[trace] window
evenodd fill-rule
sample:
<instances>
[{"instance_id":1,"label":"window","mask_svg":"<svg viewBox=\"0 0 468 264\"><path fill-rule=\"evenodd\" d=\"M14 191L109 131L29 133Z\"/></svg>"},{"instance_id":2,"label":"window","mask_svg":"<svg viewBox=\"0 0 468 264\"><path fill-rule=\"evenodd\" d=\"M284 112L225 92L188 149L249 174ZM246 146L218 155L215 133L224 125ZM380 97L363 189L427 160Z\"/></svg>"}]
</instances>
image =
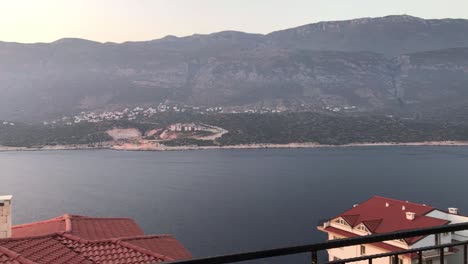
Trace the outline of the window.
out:
<instances>
[{"instance_id":1,"label":"window","mask_svg":"<svg viewBox=\"0 0 468 264\"><path fill-rule=\"evenodd\" d=\"M435 245L437 246L441 244L441 241L440 234L435 234Z\"/></svg>"},{"instance_id":2,"label":"window","mask_svg":"<svg viewBox=\"0 0 468 264\"><path fill-rule=\"evenodd\" d=\"M360 248L360 253L361 255L365 255L366 254L366 250L365 246L361 245Z\"/></svg>"},{"instance_id":3,"label":"window","mask_svg":"<svg viewBox=\"0 0 468 264\"><path fill-rule=\"evenodd\" d=\"M389 264L394 264L395 262L395 260L394 262L395 258L393 255L391 258L390 256L390 260ZM403 259L398 258L398 261L395 263L401 264L403 264Z\"/></svg>"},{"instance_id":4,"label":"window","mask_svg":"<svg viewBox=\"0 0 468 264\"><path fill-rule=\"evenodd\" d=\"M356 228L359 230L365 232L367 232L367 230L365 226L364 225L360 225Z\"/></svg>"},{"instance_id":5,"label":"window","mask_svg":"<svg viewBox=\"0 0 468 264\"><path fill-rule=\"evenodd\" d=\"M345 222L342 218L338 218L340 219L335 220L335 222L340 224L343 225L347 225L346 220Z\"/></svg>"}]
</instances>

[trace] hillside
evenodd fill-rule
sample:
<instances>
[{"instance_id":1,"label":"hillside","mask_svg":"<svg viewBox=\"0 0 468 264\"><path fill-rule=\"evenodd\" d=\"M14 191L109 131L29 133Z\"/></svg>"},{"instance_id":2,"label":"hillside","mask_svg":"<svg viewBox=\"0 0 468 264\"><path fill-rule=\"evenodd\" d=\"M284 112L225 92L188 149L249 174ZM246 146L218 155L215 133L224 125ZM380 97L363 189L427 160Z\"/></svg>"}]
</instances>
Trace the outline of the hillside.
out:
<instances>
[{"instance_id":1,"label":"hillside","mask_svg":"<svg viewBox=\"0 0 468 264\"><path fill-rule=\"evenodd\" d=\"M172 114L166 113L143 119L131 121L105 121L98 123L62 124L36 125L17 124L13 126L0 124L0 146L17 147L33 147L63 145L86 145L97 147L103 144L109 146L130 143L140 144L153 143L169 146L203 145L228 146L242 144L261 144L270 143L274 144L303 143L311 142L320 144L339 145L354 143L406 142L447 141L468 141L468 125L434 124L375 115L362 117L356 117L338 114L300 113L266 114ZM175 136L166 134L173 125L182 123L205 127L197 131L190 132L182 130Z\"/></svg>"},{"instance_id":2,"label":"hillside","mask_svg":"<svg viewBox=\"0 0 468 264\"><path fill-rule=\"evenodd\" d=\"M437 113L447 113L442 118L450 117L454 112L447 105L463 105L467 102L468 20L425 20L408 16L390 16L381 18L369 18L335 22L323 22L263 35L229 31L205 35L197 35L181 38L171 36L147 42L101 43L78 39L64 39L51 43L25 44L0 42L0 119L34 123L76 114L82 111L104 111L139 106L153 106L162 103L197 106L223 107L228 111L241 111L265 108L287 111L308 111L321 112L336 108L354 107L356 113L378 112L404 116L430 116L437 108Z\"/></svg>"}]
</instances>

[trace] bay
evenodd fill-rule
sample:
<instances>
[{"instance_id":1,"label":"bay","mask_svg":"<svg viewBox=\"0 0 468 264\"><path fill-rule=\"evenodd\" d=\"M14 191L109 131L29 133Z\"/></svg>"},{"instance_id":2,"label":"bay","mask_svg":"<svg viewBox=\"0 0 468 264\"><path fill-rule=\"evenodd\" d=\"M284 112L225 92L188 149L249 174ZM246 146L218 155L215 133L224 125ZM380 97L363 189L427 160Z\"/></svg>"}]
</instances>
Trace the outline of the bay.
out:
<instances>
[{"instance_id":1,"label":"bay","mask_svg":"<svg viewBox=\"0 0 468 264\"><path fill-rule=\"evenodd\" d=\"M315 229L317 224L324 219L332 217L360 202L377 195L431 205L439 208L458 207L462 214L468 211L468 200L465 195L468 184L468 147L390 146L386 147L348 147L344 148L228 150L149 152L122 152L106 150L80 151L0 152L0 195L13 194L13 224L27 223L54 217L67 213L72 214L108 217L129 217L135 219L147 234L173 234L197 257L240 252L324 241L327 237ZM307 264L307 255L299 258Z\"/></svg>"}]
</instances>

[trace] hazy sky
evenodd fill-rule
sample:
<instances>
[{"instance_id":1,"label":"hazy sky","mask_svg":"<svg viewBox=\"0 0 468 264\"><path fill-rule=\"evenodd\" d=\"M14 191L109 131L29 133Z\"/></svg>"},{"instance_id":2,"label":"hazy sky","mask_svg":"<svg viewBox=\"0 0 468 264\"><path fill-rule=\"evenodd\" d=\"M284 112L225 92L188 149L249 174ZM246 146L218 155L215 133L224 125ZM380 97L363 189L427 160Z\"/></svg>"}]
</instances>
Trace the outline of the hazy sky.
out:
<instances>
[{"instance_id":1,"label":"hazy sky","mask_svg":"<svg viewBox=\"0 0 468 264\"><path fill-rule=\"evenodd\" d=\"M277 30L325 20L339 20L362 17L373 17L394 14L408 14L425 18L468 18L468 0L272 0L0 0L0 40L20 42L49 42L66 37L84 38L104 42L108 41L119 42L130 40L147 40L159 38L168 35L184 36L196 33L210 33L225 30L236 30L255 33L266 33Z\"/></svg>"}]
</instances>

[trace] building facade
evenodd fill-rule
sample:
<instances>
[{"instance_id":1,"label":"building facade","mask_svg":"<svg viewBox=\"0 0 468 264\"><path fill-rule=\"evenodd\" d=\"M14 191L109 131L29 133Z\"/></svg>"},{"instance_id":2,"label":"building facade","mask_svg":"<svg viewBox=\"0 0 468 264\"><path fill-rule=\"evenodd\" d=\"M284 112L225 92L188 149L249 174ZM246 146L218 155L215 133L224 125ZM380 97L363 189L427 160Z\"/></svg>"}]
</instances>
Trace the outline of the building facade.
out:
<instances>
[{"instance_id":1,"label":"building facade","mask_svg":"<svg viewBox=\"0 0 468 264\"><path fill-rule=\"evenodd\" d=\"M370 199L360 204L356 204L350 209L336 216L319 226L319 230L327 233L329 240L348 238L378 234L421 228L427 228L459 223L468 222L468 217L460 215L457 208L450 208L446 211L437 209L431 206L377 196ZM330 261L405 250L468 240L468 231L458 231L458 232L416 237L406 239L389 241L327 250ZM455 248L447 248L445 252L446 263L463 263L461 249ZM423 255L424 264L439 264L439 251L425 251ZM399 255L398 264L409 264L418 263L416 254ZM374 259L372 263L383 264L391 263L389 258ZM366 261L356 262L357 264L369 263Z\"/></svg>"}]
</instances>

